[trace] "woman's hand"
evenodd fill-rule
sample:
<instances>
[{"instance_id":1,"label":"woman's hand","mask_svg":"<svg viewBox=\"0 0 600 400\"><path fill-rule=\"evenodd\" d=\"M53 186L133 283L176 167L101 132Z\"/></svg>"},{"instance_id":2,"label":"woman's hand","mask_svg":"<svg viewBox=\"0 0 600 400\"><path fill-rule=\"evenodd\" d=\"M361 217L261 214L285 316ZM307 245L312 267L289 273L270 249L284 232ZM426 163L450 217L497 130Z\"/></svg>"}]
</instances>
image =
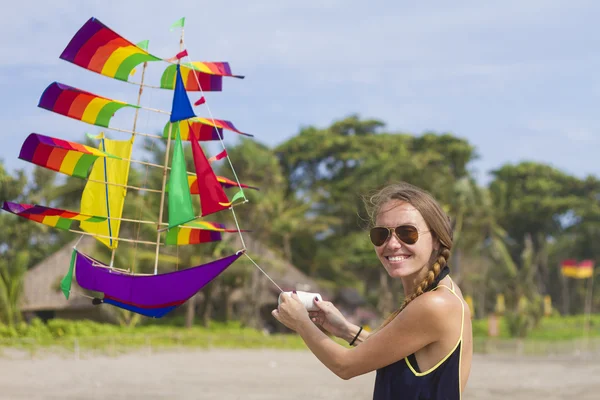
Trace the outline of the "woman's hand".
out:
<instances>
[{"instance_id":1,"label":"woman's hand","mask_svg":"<svg viewBox=\"0 0 600 400\"><path fill-rule=\"evenodd\" d=\"M296 331L301 324L306 323L310 323L310 320L308 312L296 293L292 293L290 296L285 293L281 293L281 301L277 309L272 311L272 315L280 322L290 329Z\"/></svg>"},{"instance_id":2,"label":"woman's hand","mask_svg":"<svg viewBox=\"0 0 600 400\"><path fill-rule=\"evenodd\" d=\"M312 321L318 326L335 336L343 339L347 339L349 330L349 326L350 324L342 314L331 302L325 301L317 301L316 298L313 302L319 309L319 311L311 311L309 315Z\"/></svg>"}]
</instances>

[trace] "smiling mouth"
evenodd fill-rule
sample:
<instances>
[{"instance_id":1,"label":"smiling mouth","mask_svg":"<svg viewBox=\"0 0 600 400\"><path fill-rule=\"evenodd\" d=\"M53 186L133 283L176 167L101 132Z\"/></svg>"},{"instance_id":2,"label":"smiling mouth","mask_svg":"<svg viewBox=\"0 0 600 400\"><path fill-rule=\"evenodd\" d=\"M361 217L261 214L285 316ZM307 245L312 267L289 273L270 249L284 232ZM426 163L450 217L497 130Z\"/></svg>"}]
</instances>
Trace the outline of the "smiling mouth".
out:
<instances>
[{"instance_id":1,"label":"smiling mouth","mask_svg":"<svg viewBox=\"0 0 600 400\"><path fill-rule=\"evenodd\" d=\"M391 262L402 262L410 258L412 256L410 255L404 255L400 256L386 256L386 259Z\"/></svg>"}]
</instances>

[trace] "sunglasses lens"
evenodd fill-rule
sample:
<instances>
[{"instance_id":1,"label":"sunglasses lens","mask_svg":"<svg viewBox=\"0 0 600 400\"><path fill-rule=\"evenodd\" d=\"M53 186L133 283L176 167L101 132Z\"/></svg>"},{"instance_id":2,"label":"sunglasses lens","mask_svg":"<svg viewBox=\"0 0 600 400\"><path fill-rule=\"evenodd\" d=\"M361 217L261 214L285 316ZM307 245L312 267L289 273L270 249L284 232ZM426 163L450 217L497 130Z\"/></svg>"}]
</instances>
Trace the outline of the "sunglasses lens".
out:
<instances>
[{"instance_id":1,"label":"sunglasses lens","mask_svg":"<svg viewBox=\"0 0 600 400\"><path fill-rule=\"evenodd\" d=\"M388 237L390 232L387 228L381 227L376 227L371 229L370 234L370 238L372 242L375 246L379 246L383 245L386 241Z\"/></svg>"},{"instance_id":2,"label":"sunglasses lens","mask_svg":"<svg viewBox=\"0 0 600 400\"><path fill-rule=\"evenodd\" d=\"M415 227L411 226L400 226L395 229L395 232L399 239L403 242L410 245L416 243L418 239L418 231Z\"/></svg>"}]
</instances>

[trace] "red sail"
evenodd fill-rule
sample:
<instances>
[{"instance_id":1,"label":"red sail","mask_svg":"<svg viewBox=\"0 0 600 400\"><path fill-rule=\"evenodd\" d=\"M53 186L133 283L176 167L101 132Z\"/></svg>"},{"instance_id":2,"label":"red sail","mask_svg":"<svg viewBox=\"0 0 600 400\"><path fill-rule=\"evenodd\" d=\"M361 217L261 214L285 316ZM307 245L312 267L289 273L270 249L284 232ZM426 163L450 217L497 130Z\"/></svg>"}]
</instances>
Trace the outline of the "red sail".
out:
<instances>
[{"instance_id":1,"label":"red sail","mask_svg":"<svg viewBox=\"0 0 600 400\"><path fill-rule=\"evenodd\" d=\"M204 216L224 210L229 208L231 204L228 199L221 184L218 180L207 159L192 129L190 129L190 136L195 167L196 171L199 193L201 204L202 216Z\"/></svg>"}]
</instances>

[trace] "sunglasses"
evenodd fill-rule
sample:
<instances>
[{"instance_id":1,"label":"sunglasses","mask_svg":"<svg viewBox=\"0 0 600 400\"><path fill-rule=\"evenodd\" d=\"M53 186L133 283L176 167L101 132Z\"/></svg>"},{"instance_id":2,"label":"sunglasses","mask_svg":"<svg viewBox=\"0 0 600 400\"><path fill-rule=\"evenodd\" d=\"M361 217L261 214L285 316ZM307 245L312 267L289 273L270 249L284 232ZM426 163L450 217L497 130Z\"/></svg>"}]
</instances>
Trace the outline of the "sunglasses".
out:
<instances>
[{"instance_id":1,"label":"sunglasses","mask_svg":"<svg viewBox=\"0 0 600 400\"><path fill-rule=\"evenodd\" d=\"M415 244L418 240L420 233L426 233L430 231L419 232L415 226L409 225L401 225L394 228L392 227L375 227L371 229L369 235L372 243L376 246L381 246L387 242L391 236L394 233L399 240L406 244L410 245Z\"/></svg>"}]
</instances>

